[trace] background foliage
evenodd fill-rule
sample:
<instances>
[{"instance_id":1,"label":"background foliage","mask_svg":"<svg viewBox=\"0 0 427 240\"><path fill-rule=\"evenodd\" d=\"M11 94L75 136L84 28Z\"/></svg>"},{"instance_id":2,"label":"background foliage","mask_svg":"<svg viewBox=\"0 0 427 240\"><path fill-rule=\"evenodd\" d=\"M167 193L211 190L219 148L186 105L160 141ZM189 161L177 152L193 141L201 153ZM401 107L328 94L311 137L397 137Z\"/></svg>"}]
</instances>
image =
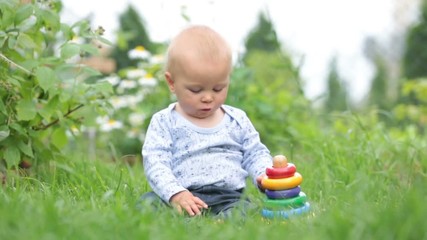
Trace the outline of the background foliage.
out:
<instances>
[{"instance_id":1,"label":"background foliage","mask_svg":"<svg viewBox=\"0 0 427 240\"><path fill-rule=\"evenodd\" d=\"M91 29L88 23L83 21L70 26L61 23L58 13L61 7L60 2L48 1L43 1L32 4L22 4L18 1L9 1L1 0L0 5L1 9L0 38L1 61L0 84L0 159L3 159L8 167L14 167L24 161L35 162L49 160L62 157L61 150L67 143L66 131L72 127L78 128L83 121L77 112L102 112L105 104L102 99L112 92L110 84L106 82L90 81L87 80L100 74L95 70L78 64L74 59L97 53L100 42L109 42L101 37L102 29ZM83 39L83 44L76 43L75 39Z\"/></svg>"}]
</instances>

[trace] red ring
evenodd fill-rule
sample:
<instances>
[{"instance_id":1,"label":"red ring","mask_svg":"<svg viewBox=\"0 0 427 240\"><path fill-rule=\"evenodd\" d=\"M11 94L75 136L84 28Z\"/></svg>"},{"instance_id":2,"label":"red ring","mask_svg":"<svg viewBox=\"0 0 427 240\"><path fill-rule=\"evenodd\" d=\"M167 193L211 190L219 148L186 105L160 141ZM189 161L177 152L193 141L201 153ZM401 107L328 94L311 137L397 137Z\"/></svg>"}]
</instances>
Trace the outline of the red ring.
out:
<instances>
[{"instance_id":1,"label":"red ring","mask_svg":"<svg viewBox=\"0 0 427 240\"><path fill-rule=\"evenodd\" d=\"M296 167L294 164L290 163L288 163L288 165L286 167L282 168L269 168L271 167L266 168L266 175L271 179L276 179L292 177L296 171Z\"/></svg>"}]
</instances>

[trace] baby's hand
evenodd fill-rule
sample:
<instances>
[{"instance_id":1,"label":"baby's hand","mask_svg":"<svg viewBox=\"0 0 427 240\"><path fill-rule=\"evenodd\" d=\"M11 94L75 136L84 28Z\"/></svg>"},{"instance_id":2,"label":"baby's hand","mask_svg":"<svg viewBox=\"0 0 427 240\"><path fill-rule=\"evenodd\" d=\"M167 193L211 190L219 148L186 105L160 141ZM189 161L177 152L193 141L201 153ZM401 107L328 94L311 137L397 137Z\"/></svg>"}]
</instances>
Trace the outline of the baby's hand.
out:
<instances>
[{"instance_id":1,"label":"baby's hand","mask_svg":"<svg viewBox=\"0 0 427 240\"><path fill-rule=\"evenodd\" d=\"M261 175L256 178L257 186L258 184L258 189L262 192L266 191L265 190L262 186L261 181L262 183L262 179L267 175L263 174Z\"/></svg>"},{"instance_id":2,"label":"baby's hand","mask_svg":"<svg viewBox=\"0 0 427 240\"><path fill-rule=\"evenodd\" d=\"M187 191L182 191L178 193L177 193L171 197L170 202L178 211L180 214L184 210L191 216L200 215L201 213L201 209L207 209L208 205L199 198L193 195L191 192Z\"/></svg>"}]
</instances>

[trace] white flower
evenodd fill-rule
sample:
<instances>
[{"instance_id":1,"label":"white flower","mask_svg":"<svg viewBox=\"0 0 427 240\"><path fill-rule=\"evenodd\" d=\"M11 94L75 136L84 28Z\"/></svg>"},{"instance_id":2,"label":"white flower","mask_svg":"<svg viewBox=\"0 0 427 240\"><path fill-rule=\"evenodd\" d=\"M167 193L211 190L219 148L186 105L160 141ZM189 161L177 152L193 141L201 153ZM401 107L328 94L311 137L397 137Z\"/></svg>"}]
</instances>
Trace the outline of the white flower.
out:
<instances>
[{"instance_id":1,"label":"white flower","mask_svg":"<svg viewBox=\"0 0 427 240\"><path fill-rule=\"evenodd\" d=\"M146 74L146 75L138 80L139 85L147 87L153 87L157 85L157 79L155 78L150 74Z\"/></svg>"},{"instance_id":2,"label":"white flower","mask_svg":"<svg viewBox=\"0 0 427 240\"><path fill-rule=\"evenodd\" d=\"M137 82L132 80L121 80L118 87L120 89L132 89L136 87L137 86Z\"/></svg>"},{"instance_id":3,"label":"white flower","mask_svg":"<svg viewBox=\"0 0 427 240\"><path fill-rule=\"evenodd\" d=\"M137 138L139 134L139 130L135 128L133 128L129 130L126 135L128 136L126 137L133 138Z\"/></svg>"},{"instance_id":4,"label":"white flower","mask_svg":"<svg viewBox=\"0 0 427 240\"><path fill-rule=\"evenodd\" d=\"M112 97L110 100L111 105L116 109L121 109L119 108L127 107L128 105L126 98L122 97Z\"/></svg>"},{"instance_id":5,"label":"white flower","mask_svg":"<svg viewBox=\"0 0 427 240\"><path fill-rule=\"evenodd\" d=\"M130 138L136 138L142 142L145 140L145 135L146 137L145 133L138 128L134 128L130 129L127 133L126 136Z\"/></svg>"},{"instance_id":6,"label":"white flower","mask_svg":"<svg viewBox=\"0 0 427 240\"><path fill-rule=\"evenodd\" d=\"M142 59L144 60L150 58L151 54L150 52L146 50L143 46L137 46L137 47L129 51L128 55L130 59Z\"/></svg>"},{"instance_id":7,"label":"white flower","mask_svg":"<svg viewBox=\"0 0 427 240\"><path fill-rule=\"evenodd\" d=\"M142 94L138 94L136 95L132 95L126 96L126 99L128 106L133 107L134 107L145 98L144 97Z\"/></svg>"},{"instance_id":8,"label":"white flower","mask_svg":"<svg viewBox=\"0 0 427 240\"><path fill-rule=\"evenodd\" d=\"M123 127L123 123L119 121L112 119L111 119L108 117L98 117L96 120L96 121L99 125L100 131L105 132L109 132L115 129L119 129Z\"/></svg>"},{"instance_id":9,"label":"white flower","mask_svg":"<svg viewBox=\"0 0 427 240\"><path fill-rule=\"evenodd\" d=\"M165 61L165 59L163 55L155 55L153 56L149 59L149 62L152 64L163 64Z\"/></svg>"},{"instance_id":10,"label":"white flower","mask_svg":"<svg viewBox=\"0 0 427 240\"><path fill-rule=\"evenodd\" d=\"M108 82L113 86L117 85L120 81L120 78L119 77L115 75L110 75L112 76L109 76L103 79L103 80Z\"/></svg>"},{"instance_id":11,"label":"white flower","mask_svg":"<svg viewBox=\"0 0 427 240\"><path fill-rule=\"evenodd\" d=\"M84 44L85 43L85 39L76 35L74 35L70 41L72 43L80 44Z\"/></svg>"},{"instance_id":12,"label":"white flower","mask_svg":"<svg viewBox=\"0 0 427 240\"><path fill-rule=\"evenodd\" d=\"M146 75L148 73L143 69L131 69L133 70L128 70L127 73L127 78L132 79L134 79L142 77Z\"/></svg>"},{"instance_id":13,"label":"white flower","mask_svg":"<svg viewBox=\"0 0 427 240\"><path fill-rule=\"evenodd\" d=\"M131 113L129 116L129 123L133 126L137 126L141 125L146 117L145 114L137 113Z\"/></svg>"}]
</instances>

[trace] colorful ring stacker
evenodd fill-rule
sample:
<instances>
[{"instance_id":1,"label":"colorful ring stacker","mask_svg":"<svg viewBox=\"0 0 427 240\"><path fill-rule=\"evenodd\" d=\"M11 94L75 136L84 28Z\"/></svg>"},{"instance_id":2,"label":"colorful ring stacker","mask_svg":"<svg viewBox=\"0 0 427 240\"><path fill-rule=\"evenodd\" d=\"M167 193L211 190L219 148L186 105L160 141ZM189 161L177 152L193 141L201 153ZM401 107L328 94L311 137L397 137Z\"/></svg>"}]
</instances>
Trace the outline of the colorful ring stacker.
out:
<instances>
[{"instance_id":1,"label":"colorful ring stacker","mask_svg":"<svg viewBox=\"0 0 427 240\"><path fill-rule=\"evenodd\" d=\"M286 210L276 211L274 211L266 209L262 209L262 216L266 218L283 218L288 219L293 216L298 215L300 215L309 211L310 210L310 206L309 202L305 202L304 206L298 208Z\"/></svg>"},{"instance_id":2,"label":"colorful ring stacker","mask_svg":"<svg viewBox=\"0 0 427 240\"><path fill-rule=\"evenodd\" d=\"M263 178L261 182L261 184L264 189L275 190L283 190L293 188L301 184L302 180L302 175L297 172L295 172L294 176L288 178L276 179L271 179L267 177Z\"/></svg>"},{"instance_id":3,"label":"colorful ring stacker","mask_svg":"<svg viewBox=\"0 0 427 240\"><path fill-rule=\"evenodd\" d=\"M301 191L297 197L285 199L271 199L265 198L263 202L264 207L267 209L282 209L288 207L293 208L303 206L307 200L306 194L305 193Z\"/></svg>"},{"instance_id":4,"label":"colorful ring stacker","mask_svg":"<svg viewBox=\"0 0 427 240\"><path fill-rule=\"evenodd\" d=\"M276 179L292 177L296 171L296 166L293 164L292 163L288 163L286 167L279 168L275 168L267 167L266 170L266 175L271 179Z\"/></svg>"},{"instance_id":5,"label":"colorful ring stacker","mask_svg":"<svg viewBox=\"0 0 427 240\"><path fill-rule=\"evenodd\" d=\"M265 192L266 196L270 199L279 199L292 198L296 196L300 193L301 189L300 186L297 186L297 187L284 190L270 190L266 189Z\"/></svg>"}]
</instances>

